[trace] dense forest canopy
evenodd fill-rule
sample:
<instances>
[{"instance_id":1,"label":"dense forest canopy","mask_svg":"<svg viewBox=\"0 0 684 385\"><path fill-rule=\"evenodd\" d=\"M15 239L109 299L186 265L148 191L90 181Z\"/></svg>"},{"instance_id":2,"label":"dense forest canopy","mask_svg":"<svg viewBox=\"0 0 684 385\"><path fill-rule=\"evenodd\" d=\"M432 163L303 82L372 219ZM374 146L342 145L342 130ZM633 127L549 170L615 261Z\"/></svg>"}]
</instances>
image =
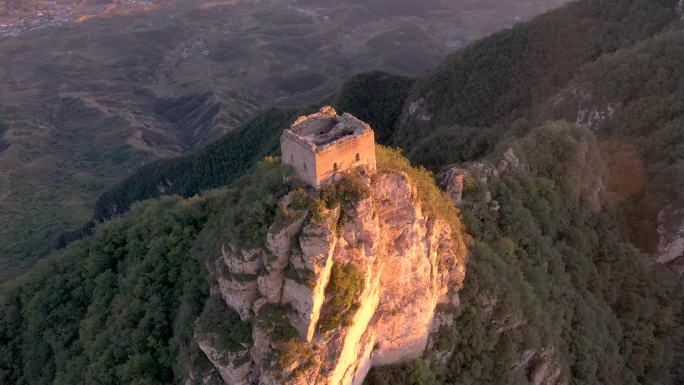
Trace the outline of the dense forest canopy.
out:
<instances>
[{"instance_id":1,"label":"dense forest canopy","mask_svg":"<svg viewBox=\"0 0 684 385\"><path fill-rule=\"evenodd\" d=\"M40 263L26 276L6 284L0 292L0 384L168 384L186 376L190 368L197 369L210 365L193 340L193 323L202 311L208 294L208 274L204 262L219 255L221 241L251 238L262 240L276 213L275 203L289 188L282 180L287 171L281 167L279 159L263 161L253 177L242 179L236 188L213 192L185 200L175 197L167 197L137 205L126 218L110 222L98 227L92 238L74 243L59 253ZM202 314L206 322L224 321L206 317L218 313L210 308Z\"/></svg>"},{"instance_id":2,"label":"dense forest canopy","mask_svg":"<svg viewBox=\"0 0 684 385\"><path fill-rule=\"evenodd\" d=\"M584 67L576 79L567 86L553 105L549 103L540 107L540 117L577 119L578 111L613 111L610 119L598 120L592 123L602 144L603 154L611 171L607 176L608 189L614 193L613 201L621 204L626 211L627 230L632 241L643 250L651 251L655 249L658 211L668 204L682 205L684 201L682 193L684 184L682 137L683 132L684 98L684 37L679 30L664 33L609 55L604 55L596 61ZM580 96L571 95L581 89Z\"/></svg>"},{"instance_id":3,"label":"dense forest canopy","mask_svg":"<svg viewBox=\"0 0 684 385\"><path fill-rule=\"evenodd\" d=\"M526 115L535 104L544 102L575 76L582 67L601 56L654 36L678 18L674 10L678 0L627 0L623 1L605 0L580 0L542 15L530 21L475 42L454 54L430 73L417 81L409 99L423 114L404 114L395 139L395 144L406 145L417 140L436 127L453 125L487 127L502 122L511 122ZM430 116L429 120L422 119L425 113Z\"/></svg>"}]
</instances>

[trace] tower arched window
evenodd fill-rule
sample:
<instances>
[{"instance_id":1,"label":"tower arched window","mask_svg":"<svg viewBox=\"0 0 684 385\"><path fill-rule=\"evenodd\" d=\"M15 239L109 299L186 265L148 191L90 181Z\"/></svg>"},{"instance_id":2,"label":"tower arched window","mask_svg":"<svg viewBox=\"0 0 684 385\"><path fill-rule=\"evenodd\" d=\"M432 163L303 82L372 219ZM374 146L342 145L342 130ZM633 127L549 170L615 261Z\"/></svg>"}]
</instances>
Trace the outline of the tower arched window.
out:
<instances>
[{"instance_id":1,"label":"tower arched window","mask_svg":"<svg viewBox=\"0 0 684 385\"><path fill-rule=\"evenodd\" d=\"M335 162L333 165L333 170L336 171L338 170L338 164Z\"/></svg>"},{"instance_id":2,"label":"tower arched window","mask_svg":"<svg viewBox=\"0 0 684 385\"><path fill-rule=\"evenodd\" d=\"M355 157L356 161L360 161L360 153L356 153Z\"/></svg>"}]
</instances>

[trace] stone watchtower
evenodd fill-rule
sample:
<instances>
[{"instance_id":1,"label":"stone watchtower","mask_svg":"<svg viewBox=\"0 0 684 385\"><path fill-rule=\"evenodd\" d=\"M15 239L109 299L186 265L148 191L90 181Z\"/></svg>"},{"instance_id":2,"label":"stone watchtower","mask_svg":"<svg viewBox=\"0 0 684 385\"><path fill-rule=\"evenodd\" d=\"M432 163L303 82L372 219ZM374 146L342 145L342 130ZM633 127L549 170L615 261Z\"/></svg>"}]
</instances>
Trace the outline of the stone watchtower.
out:
<instances>
[{"instance_id":1,"label":"stone watchtower","mask_svg":"<svg viewBox=\"0 0 684 385\"><path fill-rule=\"evenodd\" d=\"M311 115L299 117L281 136L281 150L283 163L293 167L297 178L318 189L322 188L328 183L339 179L344 171L361 168L365 168L369 173L375 173L376 167L374 133L368 124L347 113L339 116L333 108L328 106L323 108L317 113Z\"/></svg>"}]
</instances>

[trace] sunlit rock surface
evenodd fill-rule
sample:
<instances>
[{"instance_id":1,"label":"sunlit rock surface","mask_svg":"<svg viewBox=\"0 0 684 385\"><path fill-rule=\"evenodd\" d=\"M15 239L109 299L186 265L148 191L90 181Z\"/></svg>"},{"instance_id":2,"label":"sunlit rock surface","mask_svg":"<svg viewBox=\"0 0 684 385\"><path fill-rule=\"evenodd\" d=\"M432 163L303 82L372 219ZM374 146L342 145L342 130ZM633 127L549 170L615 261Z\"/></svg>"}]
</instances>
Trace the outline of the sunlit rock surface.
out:
<instances>
[{"instance_id":1,"label":"sunlit rock surface","mask_svg":"<svg viewBox=\"0 0 684 385\"><path fill-rule=\"evenodd\" d=\"M200 339L200 348L217 369L226 384L361 384L371 367L400 363L422 356L430 337L446 321L435 314L438 303L458 305L458 290L464 278L466 248L461 228L452 230L445 220L424 213L415 187L405 173L381 173L363 180L371 193L350 208L326 210L315 219L309 212L299 211L290 223L272 224L265 249L246 252L227 245L217 263L219 291L225 303L246 319L254 319L253 340L248 359L239 365L219 359L210 337ZM334 265L354 263L363 278L363 288L349 313L349 321L330 329L322 327L321 320L329 301L335 293L326 292ZM260 326L260 309L268 304L279 306L287 313L286 318L296 331L294 342L285 343ZM299 346L297 359L284 365L278 358L288 346ZM292 198L290 193L278 203L287 210Z\"/></svg>"}]
</instances>

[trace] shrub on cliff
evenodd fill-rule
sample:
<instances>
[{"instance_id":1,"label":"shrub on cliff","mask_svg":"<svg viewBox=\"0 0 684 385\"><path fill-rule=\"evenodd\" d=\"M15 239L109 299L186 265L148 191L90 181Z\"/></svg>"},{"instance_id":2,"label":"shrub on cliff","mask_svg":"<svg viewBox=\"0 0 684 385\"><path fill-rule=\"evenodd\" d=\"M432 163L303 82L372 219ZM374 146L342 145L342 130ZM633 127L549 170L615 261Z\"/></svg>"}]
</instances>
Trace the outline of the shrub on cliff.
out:
<instances>
[{"instance_id":1,"label":"shrub on cliff","mask_svg":"<svg viewBox=\"0 0 684 385\"><path fill-rule=\"evenodd\" d=\"M297 331L290 323L287 316L293 310L291 307L283 305L269 303L261 307L257 315L257 326L262 330L270 334L273 341L282 342L289 340L297 336Z\"/></svg>"},{"instance_id":2,"label":"shrub on cliff","mask_svg":"<svg viewBox=\"0 0 684 385\"><path fill-rule=\"evenodd\" d=\"M399 384L412 385L437 385L442 384L436 378L435 371L430 368L426 361L419 359L415 359L403 365L386 367L376 367L370 372L364 384L371 385L395 385Z\"/></svg>"},{"instance_id":3,"label":"shrub on cliff","mask_svg":"<svg viewBox=\"0 0 684 385\"><path fill-rule=\"evenodd\" d=\"M289 378L295 378L299 376L314 363L315 355L315 347L304 341L299 340L296 338L292 338L280 344L277 353L277 363L281 370L289 370L290 372Z\"/></svg>"},{"instance_id":4,"label":"shrub on cliff","mask_svg":"<svg viewBox=\"0 0 684 385\"><path fill-rule=\"evenodd\" d=\"M357 301L365 286L365 278L363 273L355 263L335 263L332 268L330 281L326 289L326 295L327 301L324 306L320 328L322 332L333 330L341 326L349 326L355 310L358 305Z\"/></svg>"},{"instance_id":5,"label":"shrub on cliff","mask_svg":"<svg viewBox=\"0 0 684 385\"><path fill-rule=\"evenodd\" d=\"M253 342L252 335L252 327L251 323L242 321L237 313L231 309L217 296L211 296L206 302L204 308L197 321L197 325L201 333L216 335L216 346L223 354L242 351L250 347Z\"/></svg>"},{"instance_id":6,"label":"shrub on cliff","mask_svg":"<svg viewBox=\"0 0 684 385\"><path fill-rule=\"evenodd\" d=\"M361 179L360 175L354 172L348 172L342 180L331 184L324 188L316 198L308 202L308 207L311 211L314 219L321 219L324 212L339 207L341 211L340 221L344 221L346 217L345 212L352 210L360 201L369 197L371 193L369 189Z\"/></svg>"}]
</instances>

